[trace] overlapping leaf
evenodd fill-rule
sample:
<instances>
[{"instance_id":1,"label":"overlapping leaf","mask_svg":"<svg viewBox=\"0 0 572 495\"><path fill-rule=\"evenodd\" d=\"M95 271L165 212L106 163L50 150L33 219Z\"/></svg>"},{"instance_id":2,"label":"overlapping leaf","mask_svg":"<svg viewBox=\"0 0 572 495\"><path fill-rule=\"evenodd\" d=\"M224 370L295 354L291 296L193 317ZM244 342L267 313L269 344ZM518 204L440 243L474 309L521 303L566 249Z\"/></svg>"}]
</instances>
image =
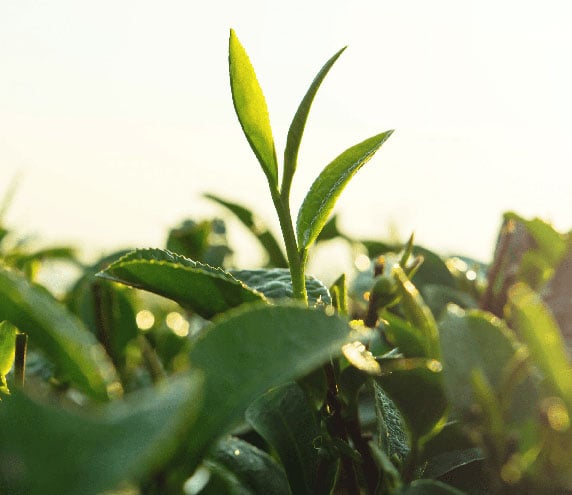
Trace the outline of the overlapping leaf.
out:
<instances>
[{"instance_id":1,"label":"overlapping leaf","mask_svg":"<svg viewBox=\"0 0 572 495\"><path fill-rule=\"evenodd\" d=\"M99 400L106 400L111 390L120 391L114 368L102 347L80 321L70 313L43 288L30 284L22 275L8 269L0 268L0 321L7 320L14 324L19 330L28 334L31 342L44 350L50 358L61 370L81 391Z\"/></svg>"},{"instance_id":2,"label":"overlapping leaf","mask_svg":"<svg viewBox=\"0 0 572 495\"><path fill-rule=\"evenodd\" d=\"M155 249L135 250L124 256L97 275L102 278L152 292L168 298L206 318L210 318L231 308L250 302L263 301L264 295L251 289L224 270L199 263L165 250Z\"/></svg>"},{"instance_id":3,"label":"overlapping leaf","mask_svg":"<svg viewBox=\"0 0 572 495\"><path fill-rule=\"evenodd\" d=\"M0 493L14 495L43 495L47 494L70 495L97 495L114 488L121 482L132 482L161 466L174 451L181 436L188 434L200 407L200 375L191 376L174 380L160 388L142 393L123 402L111 403L97 413L89 416L80 416L63 410L41 405L18 393L3 402L0 413Z\"/></svg>"}]
</instances>

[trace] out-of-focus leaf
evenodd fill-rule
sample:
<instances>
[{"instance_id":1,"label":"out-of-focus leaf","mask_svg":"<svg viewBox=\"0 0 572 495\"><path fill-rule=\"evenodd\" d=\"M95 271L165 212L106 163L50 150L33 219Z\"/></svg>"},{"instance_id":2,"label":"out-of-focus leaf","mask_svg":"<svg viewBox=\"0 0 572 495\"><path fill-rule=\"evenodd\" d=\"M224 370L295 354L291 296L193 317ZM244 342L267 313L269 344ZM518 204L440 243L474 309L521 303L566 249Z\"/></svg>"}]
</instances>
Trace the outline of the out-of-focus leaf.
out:
<instances>
[{"instance_id":1,"label":"out-of-focus leaf","mask_svg":"<svg viewBox=\"0 0 572 495\"><path fill-rule=\"evenodd\" d=\"M205 466L213 473L224 480L229 486L230 493L241 493L255 495L263 494L274 495L290 495L291 493L284 470L265 452L238 438L232 437L226 437L217 443L205 460Z\"/></svg>"},{"instance_id":2,"label":"out-of-focus leaf","mask_svg":"<svg viewBox=\"0 0 572 495\"><path fill-rule=\"evenodd\" d=\"M2 321L0 324L0 392L8 393L8 390L5 375L10 371L13 365L15 356L15 341L17 330L12 324L6 321Z\"/></svg>"},{"instance_id":3,"label":"out-of-focus leaf","mask_svg":"<svg viewBox=\"0 0 572 495\"><path fill-rule=\"evenodd\" d=\"M400 306L408 320L411 322L414 327L419 329L423 336L427 356L438 360L440 357L439 332L436 322L430 310L424 302L419 292L399 265L394 265L392 272L397 283L401 298Z\"/></svg>"},{"instance_id":4,"label":"out-of-focus leaf","mask_svg":"<svg viewBox=\"0 0 572 495\"><path fill-rule=\"evenodd\" d=\"M545 375L554 391L563 399L567 406L568 411L572 411L572 367L567 357L558 325L538 294L523 283L518 283L509 290L509 296L508 318L511 323L528 347L535 362Z\"/></svg>"},{"instance_id":5,"label":"out-of-focus leaf","mask_svg":"<svg viewBox=\"0 0 572 495\"><path fill-rule=\"evenodd\" d=\"M256 218L252 212L243 206L225 200L217 196L210 194L206 194L205 197L212 200L228 209L231 212L243 223L258 240L267 253L271 265L280 268L288 268L288 263L286 258L279 243L271 232Z\"/></svg>"},{"instance_id":6,"label":"out-of-focus leaf","mask_svg":"<svg viewBox=\"0 0 572 495\"><path fill-rule=\"evenodd\" d=\"M420 291L425 302L430 309L432 313L438 317L445 311L448 304L455 304L464 309L478 309L478 301L467 292L446 286L428 283L424 285Z\"/></svg>"},{"instance_id":7,"label":"out-of-focus leaf","mask_svg":"<svg viewBox=\"0 0 572 495\"><path fill-rule=\"evenodd\" d=\"M277 189L278 185L278 168L275 148L266 101L247 53L234 32L231 28L229 43L229 68L231 89L234 107L243 131L271 186Z\"/></svg>"},{"instance_id":8,"label":"out-of-focus leaf","mask_svg":"<svg viewBox=\"0 0 572 495\"><path fill-rule=\"evenodd\" d=\"M389 137L393 131L387 131L366 140L348 149L326 166L312 185L302 204L297 217L297 236L300 249L308 249L315 240L326 223L331 212L339 196L347 184L357 172L374 154Z\"/></svg>"},{"instance_id":9,"label":"out-of-focus leaf","mask_svg":"<svg viewBox=\"0 0 572 495\"><path fill-rule=\"evenodd\" d=\"M465 493L444 483L438 481L421 479L413 482L408 486L403 488L399 493L399 495L466 495Z\"/></svg>"},{"instance_id":10,"label":"out-of-focus leaf","mask_svg":"<svg viewBox=\"0 0 572 495\"><path fill-rule=\"evenodd\" d=\"M448 287L455 288L456 284L454 278L443 259L439 255L428 249L417 245L413 247L413 256L423 256L423 262L411 280L415 286L421 289L427 283L443 285Z\"/></svg>"},{"instance_id":11,"label":"out-of-focus leaf","mask_svg":"<svg viewBox=\"0 0 572 495\"><path fill-rule=\"evenodd\" d=\"M271 269L235 270L230 272L234 277L242 282L252 289L262 294L269 299L279 300L292 298L293 293L290 273L288 269L276 268ZM331 299L330 294L326 286L319 280L311 276L306 276L306 287L309 304L316 304L319 300L325 304L331 304Z\"/></svg>"},{"instance_id":12,"label":"out-of-focus leaf","mask_svg":"<svg viewBox=\"0 0 572 495\"><path fill-rule=\"evenodd\" d=\"M296 306L263 306L257 307L241 308L227 313L205 331L190 353L191 364L204 372L205 380L204 408L197 423L201 425L189 440L189 452L187 460L193 469L204 451L214 440L227 432L242 416L252 401L270 388L301 377L318 367L331 357L340 353L341 347L348 339L349 328L346 322L335 315L327 316L324 312Z\"/></svg>"},{"instance_id":13,"label":"out-of-focus leaf","mask_svg":"<svg viewBox=\"0 0 572 495\"><path fill-rule=\"evenodd\" d=\"M471 406L474 402L474 395L470 384L474 370L480 370L491 384L501 384L504 370L506 365L515 354L517 344L507 328L500 319L486 313L474 310L465 312L456 307L451 307L440 323L441 343L444 385L452 407L463 417L470 413Z\"/></svg>"},{"instance_id":14,"label":"out-of-focus leaf","mask_svg":"<svg viewBox=\"0 0 572 495\"><path fill-rule=\"evenodd\" d=\"M155 249L147 249L134 251L119 259L96 276L152 292L174 300L182 306L192 310L204 317L208 318L245 303L265 300L263 295L251 289L224 270L199 263L165 250Z\"/></svg>"},{"instance_id":15,"label":"out-of-focus leaf","mask_svg":"<svg viewBox=\"0 0 572 495\"><path fill-rule=\"evenodd\" d=\"M400 353L407 357L428 357L427 353L427 349L421 332L410 324L405 320L387 312L383 314L380 326L386 339L390 344L398 349Z\"/></svg>"},{"instance_id":16,"label":"out-of-focus leaf","mask_svg":"<svg viewBox=\"0 0 572 495\"><path fill-rule=\"evenodd\" d=\"M178 446L180 438L189 432L201 403L199 375L175 379L159 388L107 405L95 415L81 416L63 410L41 405L17 392L3 402L0 411L0 492L13 495L43 495L47 494L70 495L96 495L114 488L122 481L136 481L150 474L164 463Z\"/></svg>"},{"instance_id":17,"label":"out-of-focus leaf","mask_svg":"<svg viewBox=\"0 0 572 495\"><path fill-rule=\"evenodd\" d=\"M70 313L43 288L30 284L22 275L10 270L0 268L0 320L7 320L14 324L19 330L28 334L31 342L44 350L49 357L81 391L94 398L105 401L111 393L121 392L113 366L101 346L79 320Z\"/></svg>"},{"instance_id":18,"label":"out-of-focus leaf","mask_svg":"<svg viewBox=\"0 0 572 495\"><path fill-rule=\"evenodd\" d=\"M256 432L263 437L278 455L285 470L293 493L302 495L306 494L329 493L328 482L316 478L318 469L319 459L316 443L321 433L314 412L310 406L302 389L297 384L288 384L269 391L250 405L246 412L246 419Z\"/></svg>"},{"instance_id":19,"label":"out-of-focus leaf","mask_svg":"<svg viewBox=\"0 0 572 495\"><path fill-rule=\"evenodd\" d=\"M338 312L342 315L347 315L349 311L348 302L348 290L347 285L346 278L345 274L341 274L332 285L330 289L332 304Z\"/></svg>"},{"instance_id":20,"label":"out-of-focus leaf","mask_svg":"<svg viewBox=\"0 0 572 495\"><path fill-rule=\"evenodd\" d=\"M320 70L314 79L302 100L290 125L284 154L284 170L282 186L283 191L289 192L292 179L296 169L298 154L304 130L311 106L317 92L321 84L331 68L346 48L344 47L331 57Z\"/></svg>"},{"instance_id":21,"label":"out-of-focus leaf","mask_svg":"<svg viewBox=\"0 0 572 495\"><path fill-rule=\"evenodd\" d=\"M413 366L409 370L405 365L402 370L398 368L389 373L383 373L375 379L396 405L400 411L409 431L415 439L419 439L433 432L435 428L442 419L447 408L447 402L442 385L441 363L433 359L420 359L418 366ZM408 361L417 361L415 360L402 360L398 358L393 358L387 362L395 360L397 366L401 360L406 365Z\"/></svg>"}]
</instances>

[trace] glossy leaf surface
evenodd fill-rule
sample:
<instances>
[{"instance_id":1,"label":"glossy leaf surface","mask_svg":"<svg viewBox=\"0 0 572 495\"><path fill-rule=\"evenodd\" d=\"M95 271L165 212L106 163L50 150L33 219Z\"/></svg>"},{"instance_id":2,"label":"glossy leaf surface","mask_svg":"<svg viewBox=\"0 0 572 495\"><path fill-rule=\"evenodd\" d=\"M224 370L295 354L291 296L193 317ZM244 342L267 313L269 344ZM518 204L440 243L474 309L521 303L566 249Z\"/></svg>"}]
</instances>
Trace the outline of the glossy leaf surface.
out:
<instances>
[{"instance_id":1,"label":"glossy leaf surface","mask_svg":"<svg viewBox=\"0 0 572 495\"><path fill-rule=\"evenodd\" d=\"M224 270L199 263L165 250L155 249L135 250L124 256L97 275L102 278L152 292L170 299L206 318L210 318L217 314L244 303L264 300L264 296L246 286Z\"/></svg>"},{"instance_id":2,"label":"glossy leaf surface","mask_svg":"<svg viewBox=\"0 0 572 495\"><path fill-rule=\"evenodd\" d=\"M286 269L276 268L272 269L238 270L233 270L231 274L251 288L262 294L267 298L276 300L292 298L293 293L290 272ZM331 304L331 299L329 291L325 285L317 279L311 276L306 276L306 287L309 303L314 304L319 301L325 304Z\"/></svg>"},{"instance_id":3,"label":"glossy leaf surface","mask_svg":"<svg viewBox=\"0 0 572 495\"><path fill-rule=\"evenodd\" d=\"M260 163L271 185L277 188L278 184L278 168L274 143L266 101L247 53L233 30L231 28L229 43L229 68L231 89L234 107L244 133L253 151Z\"/></svg>"},{"instance_id":4,"label":"glossy leaf surface","mask_svg":"<svg viewBox=\"0 0 572 495\"><path fill-rule=\"evenodd\" d=\"M297 231L298 243L301 249L307 249L317 238L320 232L326 223L331 212L339 196L349 181L357 172L374 154L389 137L393 131L388 131L372 137L346 150L327 166L325 168L314 182L304 200L298 214L297 223Z\"/></svg>"},{"instance_id":5,"label":"glossy leaf surface","mask_svg":"<svg viewBox=\"0 0 572 495\"><path fill-rule=\"evenodd\" d=\"M335 316L328 316L323 312L297 306L263 306L258 308L239 309L228 313L206 330L190 354L191 365L203 371L205 379L204 409L198 420L201 426L190 440L191 455L197 460L209 444L229 430L240 419L251 402L270 388L298 378L310 372L334 355L338 355L342 346L348 338L349 327L345 321Z\"/></svg>"},{"instance_id":6,"label":"glossy leaf surface","mask_svg":"<svg viewBox=\"0 0 572 495\"><path fill-rule=\"evenodd\" d=\"M252 403L246 412L246 419L258 434L262 436L278 455L286 471L293 493L302 495L306 494L311 495L317 493L316 482L324 484L326 480L316 480L319 461L316 445L320 435L320 429L313 410L310 406L302 389L296 384L289 384L272 389Z\"/></svg>"},{"instance_id":7,"label":"glossy leaf surface","mask_svg":"<svg viewBox=\"0 0 572 495\"><path fill-rule=\"evenodd\" d=\"M18 392L3 402L0 411L0 492L13 495L43 495L47 494L70 495L96 495L116 487L120 481L133 481L162 465L176 447L179 436L188 432L200 406L200 380L198 376L175 379L167 385L106 406L94 415L82 416L39 404Z\"/></svg>"},{"instance_id":8,"label":"glossy leaf surface","mask_svg":"<svg viewBox=\"0 0 572 495\"><path fill-rule=\"evenodd\" d=\"M43 288L31 284L19 273L6 269L0 268L0 320L8 320L21 331L27 333L32 344L39 346L73 383L81 391L98 400L107 400L110 391L120 392L120 387L113 367L102 347L80 321L70 313Z\"/></svg>"},{"instance_id":9,"label":"glossy leaf surface","mask_svg":"<svg viewBox=\"0 0 572 495\"><path fill-rule=\"evenodd\" d=\"M206 467L216 476L222 479L228 487L230 493L236 493L256 495L263 493L269 495L292 495L283 469L276 461L265 452L238 438L229 436L218 442L205 461Z\"/></svg>"}]
</instances>

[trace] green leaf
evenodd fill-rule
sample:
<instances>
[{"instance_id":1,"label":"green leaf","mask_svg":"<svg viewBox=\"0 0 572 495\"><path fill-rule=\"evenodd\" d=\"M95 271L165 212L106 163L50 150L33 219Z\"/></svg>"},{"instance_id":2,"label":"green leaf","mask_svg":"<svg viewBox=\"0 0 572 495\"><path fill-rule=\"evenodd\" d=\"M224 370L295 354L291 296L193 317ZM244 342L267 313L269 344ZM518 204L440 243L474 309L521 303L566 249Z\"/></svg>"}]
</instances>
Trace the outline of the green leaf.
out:
<instances>
[{"instance_id":1,"label":"green leaf","mask_svg":"<svg viewBox=\"0 0 572 495\"><path fill-rule=\"evenodd\" d=\"M15 357L15 342L17 330L10 322L2 321L0 324L0 392L9 393L5 377L11 369L13 365Z\"/></svg>"},{"instance_id":2,"label":"green leaf","mask_svg":"<svg viewBox=\"0 0 572 495\"><path fill-rule=\"evenodd\" d=\"M324 312L297 306L263 306L237 309L226 314L204 332L190 354L191 364L204 372L205 380L204 408L198 422L201 426L189 440L190 458L196 461L211 442L225 433L242 418L244 412L251 402L270 388L298 378L307 374L338 353L348 338L349 328L346 322L335 315L327 316Z\"/></svg>"},{"instance_id":3,"label":"green leaf","mask_svg":"<svg viewBox=\"0 0 572 495\"><path fill-rule=\"evenodd\" d=\"M447 401L442 384L441 364L437 360L392 358L379 362L383 370L386 360L388 364L395 362L396 367L389 373L383 373L375 379L399 409L410 433L414 439L419 439L434 432L435 428L441 421L447 408ZM399 369L401 362L404 369Z\"/></svg>"},{"instance_id":4,"label":"green leaf","mask_svg":"<svg viewBox=\"0 0 572 495\"><path fill-rule=\"evenodd\" d=\"M229 309L245 303L265 300L263 295L246 286L227 272L219 268L214 268L162 249L146 249L134 251L122 257L96 276L152 292L170 299L206 318L210 318Z\"/></svg>"},{"instance_id":5,"label":"green leaf","mask_svg":"<svg viewBox=\"0 0 572 495\"><path fill-rule=\"evenodd\" d=\"M327 166L325 168L314 182L304 200L298 214L297 223L297 236L300 249L308 249L315 240L326 223L331 212L339 196L349 181L357 172L374 154L389 137L393 131L387 131L366 140L346 150Z\"/></svg>"},{"instance_id":6,"label":"green leaf","mask_svg":"<svg viewBox=\"0 0 572 495\"><path fill-rule=\"evenodd\" d=\"M391 269L401 294L401 308L407 318L412 324L416 328L420 330L424 339L425 347L427 356L436 359L440 359L439 331L433 315L428 307L424 302L419 292L409 279L403 270L398 264Z\"/></svg>"},{"instance_id":7,"label":"green leaf","mask_svg":"<svg viewBox=\"0 0 572 495\"><path fill-rule=\"evenodd\" d=\"M282 186L282 190L289 192L292 181L297 165L297 158L304 130L311 106L318 90L321 84L331 68L346 48L344 47L331 57L320 70L314 79L301 102L291 123L288 134L284 155L284 172Z\"/></svg>"},{"instance_id":8,"label":"green leaf","mask_svg":"<svg viewBox=\"0 0 572 495\"><path fill-rule=\"evenodd\" d=\"M239 270L231 270L231 274L252 289L263 294L268 298L276 300L292 298L293 293L290 273L288 269L276 268L271 269ZM311 276L306 276L306 287L309 304L315 304L320 301L326 304L331 304L331 299L330 294L326 286L319 280Z\"/></svg>"},{"instance_id":9,"label":"green leaf","mask_svg":"<svg viewBox=\"0 0 572 495\"><path fill-rule=\"evenodd\" d=\"M302 495L306 494L310 495L318 493L317 490L325 484L325 480L316 480L319 460L316 443L319 439L321 432L314 413L302 389L296 384L292 383L271 390L252 403L246 411L246 419L256 432L261 435L278 455L286 471L293 493Z\"/></svg>"},{"instance_id":10,"label":"green leaf","mask_svg":"<svg viewBox=\"0 0 572 495\"><path fill-rule=\"evenodd\" d=\"M271 265L280 268L288 268L288 263L286 258L279 243L274 236L255 216L250 210L240 205L225 200L217 196L210 194L206 194L205 197L212 200L228 209L231 212L243 223L258 240L267 253Z\"/></svg>"},{"instance_id":11,"label":"green leaf","mask_svg":"<svg viewBox=\"0 0 572 495\"><path fill-rule=\"evenodd\" d=\"M43 288L29 283L22 275L8 269L0 268L0 320L8 320L21 331L28 334L31 342L44 350L49 357L72 381L79 389L88 395L99 400L105 400L112 394L121 391L113 366L101 346L79 320L70 313Z\"/></svg>"},{"instance_id":12,"label":"green leaf","mask_svg":"<svg viewBox=\"0 0 572 495\"><path fill-rule=\"evenodd\" d=\"M47 494L70 495L96 495L116 487L119 482L137 481L162 466L177 447L181 436L188 435L200 405L200 380L198 375L175 379L163 386L107 405L96 414L85 416L39 404L17 392L1 404L0 413L0 492L13 495L43 495Z\"/></svg>"},{"instance_id":13,"label":"green leaf","mask_svg":"<svg viewBox=\"0 0 572 495\"><path fill-rule=\"evenodd\" d=\"M266 101L247 53L237 37L235 31L231 29L229 43L229 70L232 95L234 107L243 131L271 186L277 189L278 185L278 168L275 148Z\"/></svg>"},{"instance_id":14,"label":"green leaf","mask_svg":"<svg viewBox=\"0 0 572 495\"><path fill-rule=\"evenodd\" d=\"M403 461L406 457L409 451L408 439L402 415L397 407L384 390L380 384L374 381L375 405L376 410L377 430L378 437L377 441L378 445L385 454L390 457L397 456L397 458Z\"/></svg>"},{"instance_id":15,"label":"green leaf","mask_svg":"<svg viewBox=\"0 0 572 495\"><path fill-rule=\"evenodd\" d=\"M7 321L2 321L0 324L0 376L6 375L11 369L14 361L15 345L15 336L17 332L16 327Z\"/></svg>"},{"instance_id":16,"label":"green leaf","mask_svg":"<svg viewBox=\"0 0 572 495\"><path fill-rule=\"evenodd\" d=\"M205 461L205 465L209 470L225 480L232 487L231 494L236 492L255 495L261 494L274 495L290 495L291 493L284 470L265 452L238 438L228 437L218 442Z\"/></svg>"},{"instance_id":17,"label":"green leaf","mask_svg":"<svg viewBox=\"0 0 572 495\"><path fill-rule=\"evenodd\" d=\"M508 319L529 349L534 361L545 375L554 391L562 398L571 412L572 410L572 368L566 354L560 330L550 311L545 305L539 295L522 282L512 287L509 291Z\"/></svg>"},{"instance_id":18,"label":"green leaf","mask_svg":"<svg viewBox=\"0 0 572 495\"><path fill-rule=\"evenodd\" d=\"M399 493L399 495L464 495L466 493L439 481L420 479L413 482L408 486L402 489Z\"/></svg>"},{"instance_id":19,"label":"green leaf","mask_svg":"<svg viewBox=\"0 0 572 495\"><path fill-rule=\"evenodd\" d=\"M480 370L490 384L501 384L505 367L514 355L516 350L516 343L514 338L501 320L488 313L474 310L464 312L456 307L450 307L440 326L444 386L452 407L462 417L470 414L471 407L474 402L474 395L471 386L472 375L475 370Z\"/></svg>"}]
</instances>

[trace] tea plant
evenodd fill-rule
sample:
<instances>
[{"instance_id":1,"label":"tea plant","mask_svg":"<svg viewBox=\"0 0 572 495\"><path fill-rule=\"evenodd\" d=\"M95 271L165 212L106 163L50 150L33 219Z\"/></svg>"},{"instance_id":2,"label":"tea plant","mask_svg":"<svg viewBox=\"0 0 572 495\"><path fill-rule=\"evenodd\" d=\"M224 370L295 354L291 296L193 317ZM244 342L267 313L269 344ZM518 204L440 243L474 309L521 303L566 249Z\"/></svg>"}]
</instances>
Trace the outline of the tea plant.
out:
<instances>
[{"instance_id":1,"label":"tea plant","mask_svg":"<svg viewBox=\"0 0 572 495\"><path fill-rule=\"evenodd\" d=\"M280 224L285 248L248 208L214 195L206 195L248 227L268 256L262 269L228 269L230 249L223 220L187 221L170 231L165 249L139 249L108 255L91 266L80 265L83 273L61 301L33 280L45 257L32 253L26 259L17 243L7 244L8 229L0 230L0 474L0 492L12 494L387 494L391 495L572 493L572 372L564 341L572 339L569 278L572 253L570 234L560 234L542 220L529 220L507 213L491 266L460 256L444 258L410 241L393 246L377 240L356 240L341 232L330 214L345 185L392 134L388 130L344 151L318 174L293 222L289 200L300 144L312 102L327 73L343 52L343 48L320 69L298 108L288 132L281 179L266 103L247 53L231 29L229 45L230 83L235 110L245 135L265 175ZM368 266L348 283L343 273L330 288L305 272L310 247L338 237L367 253Z\"/></svg>"}]
</instances>

